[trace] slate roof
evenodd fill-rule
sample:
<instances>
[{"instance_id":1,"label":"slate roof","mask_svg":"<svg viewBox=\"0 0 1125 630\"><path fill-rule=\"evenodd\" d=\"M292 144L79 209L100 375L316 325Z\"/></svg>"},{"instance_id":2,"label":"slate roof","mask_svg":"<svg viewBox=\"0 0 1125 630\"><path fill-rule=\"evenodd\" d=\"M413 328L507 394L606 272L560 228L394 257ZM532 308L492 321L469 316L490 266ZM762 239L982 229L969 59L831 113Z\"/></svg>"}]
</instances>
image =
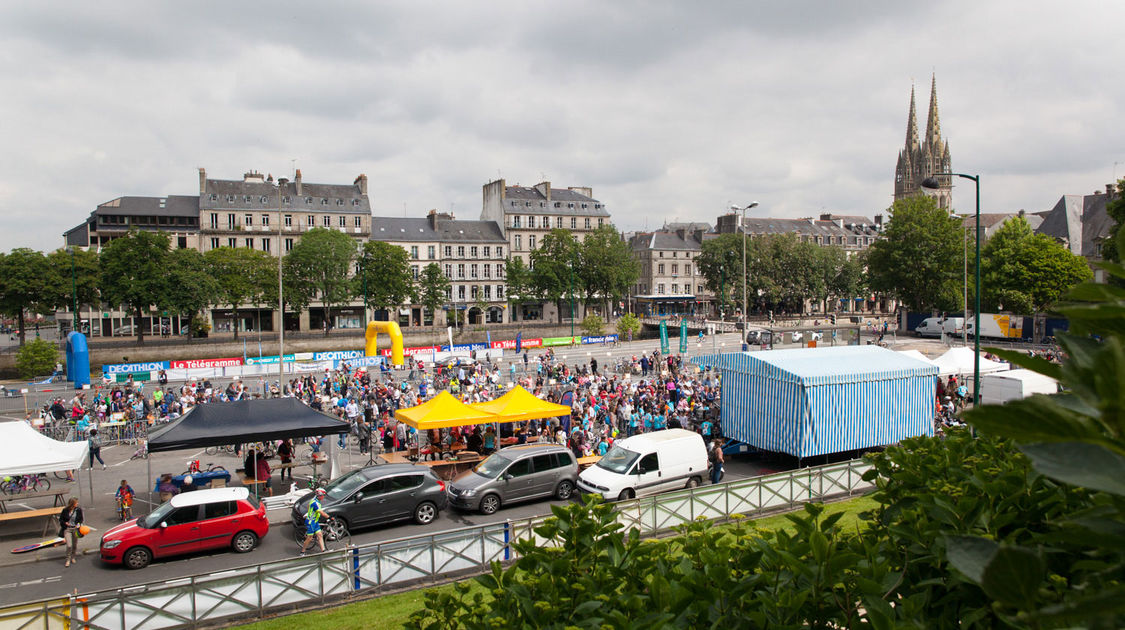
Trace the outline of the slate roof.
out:
<instances>
[{"instance_id":1,"label":"slate roof","mask_svg":"<svg viewBox=\"0 0 1125 630\"><path fill-rule=\"evenodd\" d=\"M492 243L503 245L507 242L496 221L438 219L436 231L432 226L429 218L373 217L372 224L371 240L401 242L449 242Z\"/></svg>"},{"instance_id":2,"label":"slate roof","mask_svg":"<svg viewBox=\"0 0 1125 630\"><path fill-rule=\"evenodd\" d=\"M290 197L290 204L283 204L283 208L298 211L356 214L371 214L371 209L367 195L363 194L356 185L303 183L300 196L296 191L296 182L289 181L280 194ZM278 188L271 182L207 179L204 194L200 195L199 207L203 210L276 210L278 202ZM306 204L305 198L312 197L312 203ZM336 200L344 200L344 205L337 205ZM321 199L328 199L328 204L322 204ZM235 200L227 201L232 194Z\"/></svg>"},{"instance_id":3,"label":"slate roof","mask_svg":"<svg viewBox=\"0 0 1125 630\"><path fill-rule=\"evenodd\" d=\"M173 195L166 197L147 197L131 196L121 197L98 205L91 216L100 215L157 216L189 216L199 218L199 200L198 196Z\"/></svg>"},{"instance_id":4,"label":"slate roof","mask_svg":"<svg viewBox=\"0 0 1125 630\"><path fill-rule=\"evenodd\" d=\"M648 233L639 233L633 236L630 242L631 248L635 251L661 250L701 251L701 243L692 238L688 232L683 239L676 231L656 231Z\"/></svg>"},{"instance_id":5,"label":"slate roof","mask_svg":"<svg viewBox=\"0 0 1125 630\"><path fill-rule=\"evenodd\" d=\"M600 201L576 191L565 188L550 188L552 205L545 208L538 208L537 204L531 208L538 211L545 211L549 214L558 214L603 217L610 217L609 212ZM505 201L518 201L547 202L547 197L534 187L516 186L505 186ZM504 212L518 214L524 212L518 207L514 208L505 203ZM557 208L553 206L553 202L563 202L562 206ZM567 207L566 203L576 203L575 207L571 208ZM581 208L581 203L587 203L587 208Z\"/></svg>"},{"instance_id":6,"label":"slate roof","mask_svg":"<svg viewBox=\"0 0 1125 630\"><path fill-rule=\"evenodd\" d=\"M1112 229L1114 223L1105 210L1109 196L1103 193L1089 195L1063 195L1052 209L1043 214L1043 220L1036 231L1065 242L1073 254L1094 257L1096 250L1095 243L1108 237Z\"/></svg>"}]
</instances>

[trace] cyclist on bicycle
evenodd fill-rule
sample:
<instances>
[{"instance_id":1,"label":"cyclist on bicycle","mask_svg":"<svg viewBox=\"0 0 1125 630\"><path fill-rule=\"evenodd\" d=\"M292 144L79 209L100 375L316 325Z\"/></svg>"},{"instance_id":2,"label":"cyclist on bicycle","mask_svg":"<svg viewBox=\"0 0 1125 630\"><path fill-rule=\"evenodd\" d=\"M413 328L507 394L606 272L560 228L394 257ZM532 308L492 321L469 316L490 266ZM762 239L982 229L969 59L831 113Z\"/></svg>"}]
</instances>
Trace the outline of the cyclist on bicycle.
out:
<instances>
[{"instance_id":1,"label":"cyclist on bicycle","mask_svg":"<svg viewBox=\"0 0 1125 630\"><path fill-rule=\"evenodd\" d=\"M314 498L309 503L305 517L306 529L306 537L301 549L300 555L304 556L310 544L315 539L321 552L326 551L324 540L324 535L320 523L322 518L327 518L327 514L324 513L321 506L321 502L326 495L326 489L317 487Z\"/></svg>"},{"instance_id":2,"label":"cyclist on bicycle","mask_svg":"<svg viewBox=\"0 0 1125 630\"><path fill-rule=\"evenodd\" d=\"M122 522L124 522L132 519L131 512L131 508L134 499L135 493L126 480L122 479L115 495L117 503L119 516Z\"/></svg>"}]
</instances>

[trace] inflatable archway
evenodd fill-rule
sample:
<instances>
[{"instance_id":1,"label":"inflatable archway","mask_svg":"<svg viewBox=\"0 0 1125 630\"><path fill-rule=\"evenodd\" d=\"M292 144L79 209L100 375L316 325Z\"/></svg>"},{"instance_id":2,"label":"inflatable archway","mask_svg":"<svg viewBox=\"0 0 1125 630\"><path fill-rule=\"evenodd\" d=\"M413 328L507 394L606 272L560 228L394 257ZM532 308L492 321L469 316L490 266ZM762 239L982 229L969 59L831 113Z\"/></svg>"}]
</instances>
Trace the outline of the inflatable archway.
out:
<instances>
[{"instance_id":1,"label":"inflatable archway","mask_svg":"<svg viewBox=\"0 0 1125 630\"><path fill-rule=\"evenodd\" d=\"M366 337L365 356L374 356L378 355L377 344L377 337L379 333L384 333L389 336L391 343L391 364L398 366L404 365L403 339L400 327L396 322L384 321L372 321L367 324L365 339Z\"/></svg>"}]
</instances>

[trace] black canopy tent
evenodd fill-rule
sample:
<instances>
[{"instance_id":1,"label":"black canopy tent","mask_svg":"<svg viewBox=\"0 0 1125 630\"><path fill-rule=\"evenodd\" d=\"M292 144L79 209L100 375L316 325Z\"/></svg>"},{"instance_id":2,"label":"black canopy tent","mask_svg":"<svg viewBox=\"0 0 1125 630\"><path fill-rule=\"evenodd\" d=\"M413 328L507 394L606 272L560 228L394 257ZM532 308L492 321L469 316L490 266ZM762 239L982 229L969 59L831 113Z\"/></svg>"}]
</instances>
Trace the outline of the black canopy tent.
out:
<instances>
[{"instance_id":1,"label":"black canopy tent","mask_svg":"<svg viewBox=\"0 0 1125 630\"><path fill-rule=\"evenodd\" d=\"M349 432L349 423L313 409L294 398L273 398L203 404L195 407L176 420L150 434L148 440L148 452L157 452L281 439L341 434Z\"/></svg>"}]
</instances>

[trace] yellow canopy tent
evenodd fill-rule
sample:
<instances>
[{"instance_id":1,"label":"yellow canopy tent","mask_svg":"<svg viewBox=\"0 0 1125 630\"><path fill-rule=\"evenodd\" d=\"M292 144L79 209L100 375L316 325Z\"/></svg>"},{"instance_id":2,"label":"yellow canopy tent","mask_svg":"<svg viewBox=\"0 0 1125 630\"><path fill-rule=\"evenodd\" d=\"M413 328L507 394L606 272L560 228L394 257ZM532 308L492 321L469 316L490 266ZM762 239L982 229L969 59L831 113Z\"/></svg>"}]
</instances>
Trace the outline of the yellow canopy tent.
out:
<instances>
[{"instance_id":1,"label":"yellow canopy tent","mask_svg":"<svg viewBox=\"0 0 1125 630\"><path fill-rule=\"evenodd\" d=\"M409 408L397 410L395 414L396 420L403 421L418 430L423 430L497 422L497 417L493 414L481 409L476 409L458 400L444 389L436 396L423 404Z\"/></svg>"},{"instance_id":2,"label":"yellow canopy tent","mask_svg":"<svg viewBox=\"0 0 1125 630\"><path fill-rule=\"evenodd\" d=\"M523 388L517 385L506 394L494 400L467 405L476 410L493 414L493 422L505 423L571 415L572 411L569 406L552 403L538 398Z\"/></svg>"}]
</instances>

